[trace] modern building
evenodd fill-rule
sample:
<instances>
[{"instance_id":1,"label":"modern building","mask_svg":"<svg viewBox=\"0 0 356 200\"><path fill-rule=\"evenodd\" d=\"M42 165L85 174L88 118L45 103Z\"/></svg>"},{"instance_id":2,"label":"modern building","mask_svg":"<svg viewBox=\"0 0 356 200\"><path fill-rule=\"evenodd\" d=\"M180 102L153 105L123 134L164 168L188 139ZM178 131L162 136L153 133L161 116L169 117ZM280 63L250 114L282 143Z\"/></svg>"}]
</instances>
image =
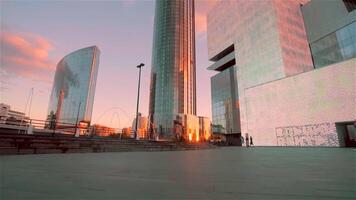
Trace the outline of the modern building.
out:
<instances>
[{"instance_id":1,"label":"modern building","mask_svg":"<svg viewBox=\"0 0 356 200\"><path fill-rule=\"evenodd\" d=\"M122 137L129 138L133 137L133 135L132 128L130 127L126 127L122 129Z\"/></svg>"},{"instance_id":2,"label":"modern building","mask_svg":"<svg viewBox=\"0 0 356 200\"><path fill-rule=\"evenodd\" d=\"M94 99L97 75L98 73L100 50L95 45L90 47L84 48L71 53L64 57L57 65L53 86L49 104L48 115L55 115L56 123L66 124L70 124L74 125L80 122L90 124Z\"/></svg>"},{"instance_id":3,"label":"modern building","mask_svg":"<svg viewBox=\"0 0 356 200\"><path fill-rule=\"evenodd\" d=\"M25 113L13 110L12 110L10 105L2 103L0 103L0 123L3 124L7 124L20 125L22 122L22 125L29 122L30 121L29 117L26 116Z\"/></svg>"},{"instance_id":4,"label":"modern building","mask_svg":"<svg viewBox=\"0 0 356 200\"><path fill-rule=\"evenodd\" d=\"M147 130L148 132L148 121L147 117L141 115L143 114L139 113L138 112L138 117L137 130L137 134L139 139L147 139L148 137ZM135 133L136 131L136 119L134 119L132 123L132 132Z\"/></svg>"},{"instance_id":5,"label":"modern building","mask_svg":"<svg viewBox=\"0 0 356 200\"><path fill-rule=\"evenodd\" d=\"M175 135L177 140L183 140L189 142L197 142L201 141L200 136L200 132L199 127L200 129L199 119L196 115L184 114L179 114L176 116L175 123Z\"/></svg>"},{"instance_id":6,"label":"modern building","mask_svg":"<svg viewBox=\"0 0 356 200\"><path fill-rule=\"evenodd\" d=\"M263 83L293 75L302 72L311 70L313 66L311 58L304 28L302 15L300 9L300 4L296 1L276 1L272 0L262 1L247 1L237 0L235 1L223 1L217 4L208 15L208 49L209 59L214 62L208 69L216 71L220 73L211 78L212 109L213 117L213 132L220 134L247 133L244 89Z\"/></svg>"},{"instance_id":7,"label":"modern building","mask_svg":"<svg viewBox=\"0 0 356 200\"><path fill-rule=\"evenodd\" d=\"M210 139L211 135L211 122L209 118L200 116L185 114L178 114L175 119L174 122L174 132L175 138L173 138L177 141L196 142L207 141Z\"/></svg>"},{"instance_id":8,"label":"modern building","mask_svg":"<svg viewBox=\"0 0 356 200\"><path fill-rule=\"evenodd\" d=\"M208 49L209 59L214 62L208 69L220 72L212 80L213 125L218 124L222 128L226 119L220 116L224 111L220 111L214 103L218 102L215 96L222 87L218 87L218 83L216 79L232 67L235 67L237 82L235 86L238 92L235 105L239 112L239 120L235 121L236 127L240 126L242 137L252 136L255 145L272 146L343 146L349 141L356 137L353 124L356 118L355 89L356 83L354 78L356 74L355 41L356 30L354 25L356 20L356 13L353 9L353 1L329 1L315 0L309 1L281 0L249 1L238 0L234 1L221 1L208 13ZM228 86L224 91L229 96L235 96Z\"/></svg>"},{"instance_id":9,"label":"modern building","mask_svg":"<svg viewBox=\"0 0 356 200\"><path fill-rule=\"evenodd\" d=\"M240 119L239 108L238 92L237 81L237 68L233 62L231 65L225 65L226 68L213 68L217 65L212 65L209 69L218 71L220 72L211 78L211 89L212 111L212 129L213 133L218 134L241 134L239 119ZM234 63L235 61L233 54L231 54L231 59Z\"/></svg>"},{"instance_id":10,"label":"modern building","mask_svg":"<svg viewBox=\"0 0 356 200\"><path fill-rule=\"evenodd\" d=\"M95 124L89 127L89 134L95 136L110 136L115 135L118 131L114 128L98 124Z\"/></svg>"},{"instance_id":11,"label":"modern building","mask_svg":"<svg viewBox=\"0 0 356 200\"><path fill-rule=\"evenodd\" d=\"M199 118L199 136L201 139L202 140L209 141L209 140L211 137L211 122L209 118L201 116L197 117Z\"/></svg>"},{"instance_id":12,"label":"modern building","mask_svg":"<svg viewBox=\"0 0 356 200\"><path fill-rule=\"evenodd\" d=\"M178 114L196 115L196 80L195 59L194 0L173 0L169 1L163 0L156 0L154 31L152 63L150 90L149 117L151 126L149 132L158 134L159 138L174 138L174 121Z\"/></svg>"}]
</instances>

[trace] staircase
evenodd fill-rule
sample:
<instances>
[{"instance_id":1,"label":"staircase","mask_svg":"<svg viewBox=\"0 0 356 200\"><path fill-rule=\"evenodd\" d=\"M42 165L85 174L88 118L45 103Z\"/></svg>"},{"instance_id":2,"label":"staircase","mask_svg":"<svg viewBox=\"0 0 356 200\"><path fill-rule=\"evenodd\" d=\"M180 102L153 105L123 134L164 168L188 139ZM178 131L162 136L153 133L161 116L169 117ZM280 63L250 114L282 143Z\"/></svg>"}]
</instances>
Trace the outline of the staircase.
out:
<instances>
[{"instance_id":1,"label":"staircase","mask_svg":"<svg viewBox=\"0 0 356 200\"><path fill-rule=\"evenodd\" d=\"M32 135L12 133L0 133L0 155L29 154L40 154L63 153L81 153L104 152L119 152L142 151L166 151L189 150L196 150L201 149L216 148L216 146L206 143L189 143L165 141L156 141L125 139L100 138L82 137L76 138L70 135L57 135L53 136L49 134L36 134Z\"/></svg>"}]
</instances>

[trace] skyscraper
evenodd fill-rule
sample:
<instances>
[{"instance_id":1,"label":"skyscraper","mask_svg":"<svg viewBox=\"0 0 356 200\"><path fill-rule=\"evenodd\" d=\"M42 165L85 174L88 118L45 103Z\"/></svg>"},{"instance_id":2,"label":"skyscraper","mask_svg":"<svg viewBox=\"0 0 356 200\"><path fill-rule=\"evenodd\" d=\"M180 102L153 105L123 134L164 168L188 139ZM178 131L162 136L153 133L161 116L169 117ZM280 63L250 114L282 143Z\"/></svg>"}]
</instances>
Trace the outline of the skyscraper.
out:
<instances>
[{"instance_id":1,"label":"skyscraper","mask_svg":"<svg viewBox=\"0 0 356 200\"><path fill-rule=\"evenodd\" d=\"M156 133L162 138L169 138L173 136L174 121L178 114L183 114L196 115L196 82L195 57L194 0L173 0L169 1L163 0L156 0L153 47L150 93L149 114L151 130Z\"/></svg>"},{"instance_id":2,"label":"skyscraper","mask_svg":"<svg viewBox=\"0 0 356 200\"><path fill-rule=\"evenodd\" d=\"M52 91L49 104L48 114L55 114L57 122L75 124L77 121L77 116L79 111L78 122L82 121L89 122L91 121L92 110L99 64L99 58L100 52L97 46L93 46L84 48L71 53L64 57L57 65Z\"/></svg>"}]
</instances>

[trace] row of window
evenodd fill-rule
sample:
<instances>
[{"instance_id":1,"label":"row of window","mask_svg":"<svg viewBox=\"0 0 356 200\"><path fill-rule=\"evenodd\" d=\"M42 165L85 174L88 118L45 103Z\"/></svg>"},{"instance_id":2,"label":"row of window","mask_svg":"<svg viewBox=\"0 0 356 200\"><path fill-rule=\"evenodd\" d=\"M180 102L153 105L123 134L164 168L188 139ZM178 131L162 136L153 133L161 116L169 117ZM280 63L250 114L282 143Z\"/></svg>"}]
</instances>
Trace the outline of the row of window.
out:
<instances>
[{"instance_id":1,"label":"row of window","mask_svg":"<svg viewBox=\"0 0 356 200\"><path fill-rule=\"evenodd\" d=\"M94 92L89 90L95 90L95 80L90 81L90 78L95 78L96 80L97 73L92 77L90 77L91 71L97 68L99 66L92 66L93 56L93 49L85 49L85 50L76 52L67 56L58 64L56 73L55 78L55 82L52 91L49 110L49 114L51 111L56 114L57 110L57 106L59 105L59 101L61 101L61 105L60 114L58 121L72 124L76 123L77 111L79 110L79 120L84 120L91 117L91 113L92 105L88 105L89 108L86 107L88 97L91 103L94 96ZM94 64L98 65L98 61ZM93 72L97 72L97 69ZM79 109L79 104L81 105Z\"/></svg>"},{"instance_id":2,"label":"row of window","mask_svg":"<svg viewBox=\"0 0 356 200\"><path fill-rule=\"evenodd\" d=\"M356 57L356 21L350 24L329 35L315 42L310 45L315 67L318 68L346 60Z\"/></svg>"}]
</instances>

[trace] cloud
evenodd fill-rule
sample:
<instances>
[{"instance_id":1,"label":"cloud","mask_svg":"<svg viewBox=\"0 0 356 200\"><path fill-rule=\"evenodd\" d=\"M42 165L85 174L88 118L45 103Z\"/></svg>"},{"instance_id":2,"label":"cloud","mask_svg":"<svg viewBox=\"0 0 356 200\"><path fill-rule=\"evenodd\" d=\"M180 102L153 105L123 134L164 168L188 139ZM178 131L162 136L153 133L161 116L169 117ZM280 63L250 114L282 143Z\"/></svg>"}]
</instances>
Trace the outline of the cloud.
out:
<instances>
[{"instance_id":1,"label":"cloud","mask_svg":"<svg viewBox=\"0 0 356 200\"><path fill-rule=\"evenodd\" d=\"M209 11L210 11L219 0L198 0L196 1L195 20L195 27L197 36L200 36L206 33L207 29L207 15Z\"/></svg>"},{"instance_id":2,"label":"cloud","mask_svg":"<svg viewBox=\"0 0 356 200\"><path fill-rule=\"evenodd\" d=\"M50 58L49 54L54 48L51 42L45 38L41 36L35 34L29 33L21 33L9 31L1 31L0 40L0 46L1 50L0 59L0 65L3 71L7 72L6 73L33 79L33 80L52 81L52 74L55 69L56 64L55 64L54 60Z\"/></svg>"}]
</instances>

